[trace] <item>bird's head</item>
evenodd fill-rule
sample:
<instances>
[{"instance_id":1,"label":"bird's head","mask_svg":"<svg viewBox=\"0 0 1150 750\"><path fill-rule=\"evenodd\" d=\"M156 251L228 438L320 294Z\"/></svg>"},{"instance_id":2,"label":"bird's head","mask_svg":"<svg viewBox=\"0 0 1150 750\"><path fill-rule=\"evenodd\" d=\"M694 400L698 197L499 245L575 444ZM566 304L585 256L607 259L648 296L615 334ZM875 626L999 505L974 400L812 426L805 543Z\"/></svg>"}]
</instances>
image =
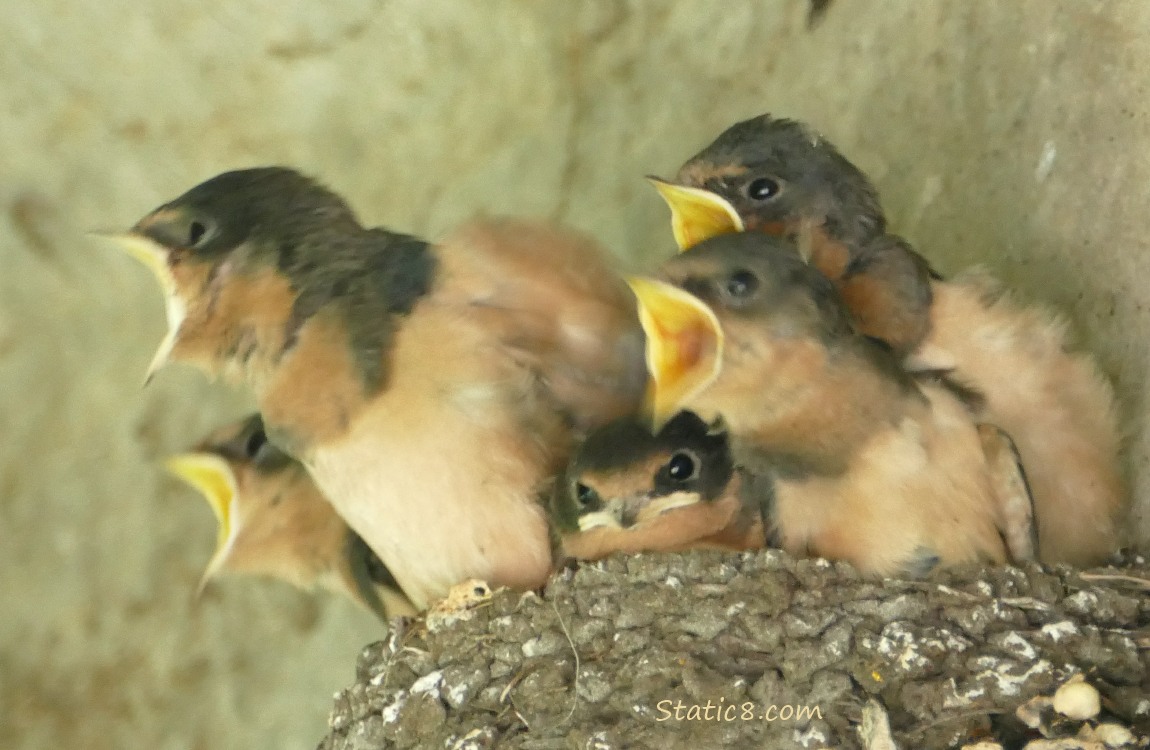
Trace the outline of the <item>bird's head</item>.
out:
<instances>
[{"instance_id":1,"label":"bird's head","mask_svg":"<svg viewBox=\"0 0 1150 750\"><path fill-rule=\"evenodd\" d=\"M680 412L654 434L646 420L627 418L617 420L589 434L578 448L552 500L552 516L569 553L577 557L596 557L615 550L662 549L676 548L719 531L711 514L704 523L687 509L716 502L729 488L733 470L726 429L720 424L708 424L691 412Z\"/></svg>"},{"instance_id":2,"label":"bird's head","mask_svg":"<svg viewBox=\"0 0 1150 750\"><path fill-rule=\"evenodd\" d=\"M284 552L294 542L290 535L300 532L310 513L323 513L327 504L311 482L303 466L269 442L260 416L255 414L237 423L224 427L210 435L190 452L170 457L166 463L167 470L200 492L211 508L217 520L216 547L201 579L200 590L211 580L227 571L279 574L279 568L291 555Z\"/></svg>"},{"instance_id":3,"label":"bird's head","mask_svg":"<svg viewBox=\"0 0 1150 750\"><path fill-rule=\"evenodd\" d=\"M671 209L673 230L680 249L685 250L715 235L748 230L779 234L795 234L804 226L818 227L833 241L857 246L885 231L885 219L875 190L867 177L823 138L801 122L762 115L731 126L711 144L686 162L671 181L650 178Z\"/></svg>"},{"instance_id":4,"label":"bird's head","mask_svg":"<svg viewBox=\"0 0 1150 750\"><path fill-rule=\"evenodd\" d=\"M758 233L720 235L668 260L659 269L658 278L632 279L632 286L638 299L640 318L647 336L647 362L651 378L656 425L682 409L694 409L707 419L720 415L733 420L740 416L713 409L714 402L753 404L801 373L810 373L838 341L855 336L851 316L831 283L803 259L795 246L784 238Z\"/></svg>"},{"instance_id":5,"label":"bird's head","mask_svg":"<svg viewBox=\"0 0 1150 750\"><path fill-rule=\"evenodd\" d=\"M289 343L304 276L312 268L338 258L341 238L354 237L359 225L347 204L338 196L294 170L277 166L228 172L215 176L147 214L127 232L106 235L152 271L164 292L169 329L147 372L149 377L171 360L187 361L213 373L243 371L262 356L272 356Z\"/></svg>"}]
</instances>

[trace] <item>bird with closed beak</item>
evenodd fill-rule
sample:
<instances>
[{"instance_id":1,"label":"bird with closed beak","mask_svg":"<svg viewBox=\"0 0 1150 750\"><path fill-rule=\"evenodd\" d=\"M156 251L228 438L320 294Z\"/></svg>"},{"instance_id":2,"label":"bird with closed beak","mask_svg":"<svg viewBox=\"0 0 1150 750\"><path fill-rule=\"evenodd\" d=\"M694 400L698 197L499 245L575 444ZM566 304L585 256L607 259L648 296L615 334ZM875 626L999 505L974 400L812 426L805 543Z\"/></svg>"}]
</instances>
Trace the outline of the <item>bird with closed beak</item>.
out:
<instances>
[{"instance_id":1,"label":"bird with closed beak","mask_svg":"<svg viewBox=\"0 0 1150 750\"><path fill-rule=\"evenodd\" d=\"M735 124L683 165L673 181L652 180L672 209L672 229L682 250L708 237L743 230L790 236L801 254L837 287L861 332L887 342L913 372L940 372L981 394L985 404L978 419L997 429L997 456L1018 451L1033 496L1042 561L1095 564L1118 547L1117 520L1128 500L1118 463L1119 431L1113 390L1088 355L1068 351L1065 321L1042 308L1020 305L987 273L975 270L944 281L907 242L888 232L879 196L867 177L822 137L800 122L763 115Z\"/></svg>"},{"instance_id":2,"label":"bird with closed beak","mask_svg":"<svg viewBox=\"0 0 1150 750\"><path fill-rule=\"evenodd\" d=\"M279 579L307 591L319 587L347 596L386 622L393 616L414 614L414 610L385 566L336 513L301 464L269 443L259 414L254 415L216 430L188 452L170 457L166 468L201 493L214 512L218 525L216 549L201 579L201 588L224 573L264 576Z\"/></svg>"},{"instance_id":3,"label":"bird with closed beak","mask_svg":"<svg viewBox=\"0 0 1150 750\"><path fill-rule=\"evenodd\" d=\"M866 573L917 577L940 565L1007 560L1004 535L1009 533L978 430L964 402L946 384L910 377L889 346L856 332L854 320L831 282L803 259L787 240L758 232L716 236L662 264L658 277L632 280L648 335L647 357L655 388L654 405L657 422L685 408L708 420L721 418L729 429L732 458L747 474L768 480L771 493L769 528L780 546L793 554L848 560Z\"/></svg>"},{"instance_id":4,"label":"bird with closed beak","mask_svg":"<svg viewBox=\"0 0 1150 750\"><path fill-rule=\"evenodd\" d=\"M547 224L512 220L474 220L434 243L379 228L364 228L344 199L292 169L271 167L227 172L208 180L151 212L118 240L155 272L166 294L169 330L150 370L175 359L247 383L254 392L271 441L302 462L336 510L380 558L419 610L463 580L482 579L493 585L527 590L542 585L553 566L545 504L556 474L565 466L576 435L640 408L644 397L643 339L630 293L599 246L583 235Z\"/></svg>"},{"instance_id":5,"label":"bird with closed beak","mask_svg":"<svg viewBox=\"0 0 1150 750\"><path fill-rule=\"evenodd\" d=\"M567 557L595 561L616 552L671 551L699 548L744 550L762 548L768 541L763 518L769 518L769 494L754 495L732 460L726 429L721 420L709 424L687 410L672 416L658 432L651 432L650 419L635 416L618 419L590 433L577 448L562 481L558 482L552 501L552 517L562 551Z\"/></svg>"}]
</instances>

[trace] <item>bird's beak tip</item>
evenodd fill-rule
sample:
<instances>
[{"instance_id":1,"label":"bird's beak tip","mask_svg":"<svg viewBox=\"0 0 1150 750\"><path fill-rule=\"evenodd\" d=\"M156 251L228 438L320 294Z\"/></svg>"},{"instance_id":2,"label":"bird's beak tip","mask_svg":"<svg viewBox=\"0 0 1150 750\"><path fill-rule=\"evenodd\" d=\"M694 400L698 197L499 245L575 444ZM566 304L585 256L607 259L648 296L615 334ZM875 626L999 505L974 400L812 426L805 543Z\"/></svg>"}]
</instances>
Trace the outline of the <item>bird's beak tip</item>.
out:
<instances>
[{"instance_id":1,"label":"bird's beak tip","mask_svg":"<svg viewBox=\"0 0 1150 750\"><path fill-rule=\"evenodd\" d=\"M230 531L229 507L237 492L235 476L231 467L223 457L209 452L191 452L171 456L163 463L167 471L197 490L211 506L221 526L222 533Z\"/></svg>"},{"instance_id":2,"label":"bird's beak tip","mask_svg":"<svg viewBox=\"0 0 1150 750\"><path fill-rule=\"evenodd\" d=\"M646 336L646 360L650 381L646 402L656 432L696 394L709 385L717 376L721 363L724 335L714 311L695 295L666 282L641 277L628 280L637 297L640 322Z\"/></svg>"},{"instance_id":3,"label":"bird's beak tip","mask_svg":"<svg viewBox=\"0 0 1150 750\"><path fill-rule=\"evenodd\" d=\"M160 370L166 365L167 361L166 357L161 358L157 357L149 366L144 376L142 383L142 388L147 388L153 381Z\"/></svg>"},{"instance_id":4,"label":"bird's beak tip","mask_svg":"<svg viewBox=\"0 0 1150 750\"><path fill-rule=\"evenodd\" d=\"M648 177L648 181L652 184L670 208L672 216L672 228L675 239L681 250L686 250L711 237L744 230L744 223L732 204L720 195L709 190L672 183L656 178Z\"/></svg>"},{"instance_id":5,"label":"bird's beak tip","mask_svg":"<svg viewBox=\"0 0 1150 750\"><path fill-rule=\"evenodd\" d=\"M103 244L131 253L133 249L146 242L150 242L132 230L114 229L98 229L86 231L86 236Z\"/></svg>"},{"instance_id":6,"label":"bird's beak tip","mask_svg":"<svg viewBox=\"0 0 1150 750\"><path fill-rule=\"evenodd\" d=\"M115 247L133 257L154 273L166 291L170 291L171 280L167 260L169 249L150 238L133 230L121 231L98 231L88 232L89 236Z\"/></svg>"},{"instance_id":7,"label":"bird's beak tip","mask_svg":"<svg viewBox=\"0 0 1150 750\"><path fill-rule=\"evenodd\" d=\"M205 591L216 575L215 565L209 565L202 575L196 588L194 596L194 600L198 602L202 599Z\"/></svg>"},{"instance_id":8,"label":"bird's beak tip","mask_svg":"<svg viewBox=\"0 0 1150 750\"><path fill-rule=\"evenodd\" d=\"M133 231L119 228L99 228L97 229L90 229L85 232L85 235L91 238L99 240L106 240L114 242L126 241L127 238L134 235Z\"/></svg>"}]
</instances>

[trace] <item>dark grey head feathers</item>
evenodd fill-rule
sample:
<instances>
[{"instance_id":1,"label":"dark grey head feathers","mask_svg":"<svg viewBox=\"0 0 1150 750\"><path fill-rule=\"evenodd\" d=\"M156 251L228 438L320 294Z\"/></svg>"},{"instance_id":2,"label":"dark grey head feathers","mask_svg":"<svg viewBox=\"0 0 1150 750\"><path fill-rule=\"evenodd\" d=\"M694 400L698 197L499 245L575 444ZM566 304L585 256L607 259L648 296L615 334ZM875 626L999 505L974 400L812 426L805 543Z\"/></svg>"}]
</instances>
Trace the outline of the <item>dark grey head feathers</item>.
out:
<instances>
[{"instance_id":1,"label":"dark grey head feathers","mask_svg":"<svg viewBox=\"0 0 1150 750\"><path fill-rule=\"evenodd\" d=\"M394 326L391 316L407 314L433 283L435 260L426 242L382 229L364 229L345 200L304 175L282 166L226 172L210 179L157 209L138 224L135 230L170 249L172 263L204 263L212 265L210 280L226 262L233 273L245 274L272 268L286 278L297 296L285 326L285 349L290 349L301 326L323 309L342 317L367 390L378 389L386 379L383 364Z\"/></svg>"},{"instance_id":2,"label":"dark grey head feathers","mask_svg":"<svg viewBox=\"0 0 1150 750\"><path fill-rule=\"evenodd\" d=\"M818 341L830 351L851 353L860 365L864 363L908 391L917 391L913 380L901 365L900 355L882 340L859 334L853 316L833 283L803 259L798 249L789 239L760 232L740 232L711 238L666 261L660 269L660 274L671 283L692 293L715 311L728 334L728 346L747 345L732 341L729 325L735 321L749 322L742 335L746 337L762 335L771 339L806 338Z\"/></svg>"},{"instance_id":3,"label":"dark grey head feathers","mask_svg":"<svg viewBox=\"0 0 1150 750\"><path fill-rule=\"evenodd\" d=\"M708 424L692 412L679 412L656 434L652 434L648 420L634 417L616 420L589 434L572 458L565 479L557 489L553 506L557 524L562 528L577 529L579 515L603 509L605 499L618 495L642 495L657 497L683 491L698 493L703 500L714 500L723 493L731 479L734 469L725 428Z\"/></svg>"},{"instance_id":4,"label":"dark grey head feathers","mask_svg":"<svg viewBox=\"0 0 1150 750\"><path fill-rule=\"evenodd\" d=\"M202 258L227 254L253 237L260 240L273 239L295 245L318 234L336 234L359 228L355 215L342 198L294 170L282 167L265 167L225 172L202 183L154 211L155 215L170 215L170 219L145 225L143 233L167 247L185 249Z\"/></svg>"},{"instance_id":5,"label":"dark grey head feathers","mask_svg":"<svg viewBox=\"0 0 1150 750\"><path fill-rule=\"evenodd\" d=\"M775 229L776 233L804 219L823 224L831 237L850 243L863 243L885 232L885 219L876 191L864 173L839 153L833 145L803 123L764 114L735 124L722 133L715 141L686 162L677 174L676 182L714 192L729 200L750 229Z\"/></svg>"},{"instance_id":6,"label":"dark grey head feathers","mask_svg":"<svg viewBox=\"0 0 1150 750\"><path fill-rule=\"evenodd\" d=\"M757 232L746 232L723 235L706 240L685 253L672 257L660 269L660 274L674 284L694 294L718 312L749 318L753 316L783 335L815 335L825 342L855 336L855 330L851 314L832 283L802 258L797 247L789 239Z\"/></svg>"},{"instance_id":7,"label":"dark grey head feathers","mask_svg":"<svg viewBox=\"0 0 1150 750\"><path fill-rule=\"evenodd\" d=\"M271 443L268 439L263 420L258 412L245 419L238 432L227 440L221 442L205 444L202 448L207 451L236 462L249 463L258 473L274 473L295 463L295 459Z\"/></svg>"}]
</instances>

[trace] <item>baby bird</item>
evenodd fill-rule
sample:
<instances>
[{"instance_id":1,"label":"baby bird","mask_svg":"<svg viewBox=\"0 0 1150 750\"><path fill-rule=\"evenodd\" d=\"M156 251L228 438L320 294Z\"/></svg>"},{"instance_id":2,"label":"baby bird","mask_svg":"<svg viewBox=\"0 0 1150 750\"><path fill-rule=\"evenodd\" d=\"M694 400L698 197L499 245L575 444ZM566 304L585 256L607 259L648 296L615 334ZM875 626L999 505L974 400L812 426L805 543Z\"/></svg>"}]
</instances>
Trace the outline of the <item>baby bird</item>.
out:
<instances>
[{"instance_id":1,"label":"baby bird","mask_svg":"<svg viewBox=\"0 0 1150 750\"><path fill-rule=\"evenodd\" d=\"M271 441L302 462L336 510L376 553L418 609L444 596L453 585L472 578L522 590L540 586L552 570L551 541L546 518L546 495L568 458L576 434L638 410L644 398L643 334L634 313L633 298L599 246L582 235L544 224L510 220L472 221L436 244L381 229L364 228L344 199L291 169L271 167L223 173L152 211L119 239L157 274L166 293L170 329L151 368L176 359L247 383L255 392Z\"/></svg>"},{"instance_id":2,"label":"baby bird","mask_svg":"<svg viewBox=\"0 0 1150 750\"><path fill-rule=\"evenodd\" d=\"M274 577L307 591L318 586L345 595L375 613L383 622L394 616L414 614L414 609L382 562L342 520L312 482L303 465L268 443L260 415L256 414L215 431L189 453L174 456L166 463L170 471L202 493L219 521L216 549L203 575L200 588L223 573L250 574Z\"/></svg>"},{"instance_id":3,"label":"baby bird","mask_svg":"<svg viewBox=\"0 0 1150 750\"><path fill-rule=\"evenodd\" d=\"M765 546L764 515L770 507L760 507L759 500L769 500L769 494L759 498L744 492L743 478L732 462L726 429L721 423L708 424L693 413L684 411L675 415L654 435L648 419L624 417L590 433L576 451L562 481L558 483L552 501L552 518L564 554L577 559L597 560L615 552L676 551L694 548L753 549Z\"/></svg>"},{"instance_id":4,"label":"baby bird","mask_svg":"<svg viewBox=\"0 0 1150 750\"><path fill-rule=\"evenodd\" d=\"M668 261L660 268L661 281L639 279L633 283L649 338L648 359L656 389L679 394L669 401L656 395L657 419L676 409L690 409L706 420L722 418L729 428L733 458L748 474L769 477L773 488L772 527L780 546L794 554L847 560L865 572L887 576L921 576L937 566L976 561L1001 562L1007 557L1001 533L1004 523L977 428L966 407L950 388L932 381L911 378L888 346L856 333L853 319L832 284L782 239L757 232L717 236Z\"/></svg>"},{"instance_id":5,"label":"baby bird","mask_svg":"<svg viewBox=\"0 0 1150 750\"><path fill-rule=\"evenodd\" d=\"M877 193L866 176L824 139L801 123L764 115L734 125L682 166L673 183L655 182L671 208L674 234L684 250L709 236L743 229L792 236L812 265L833 282L850 309L861 332L885 340L913 371L942 371L984 395L986 406L978 418L999 428L1013 443L998 452L1017 450L1026 471L1035 506L1041 560L1084 565L1102 560L1117 546L1116 520L1128 500L1117 461L1119 433L1113 390L1087 355L1068 352L1065 321L1040 308L1019 306L990 276L977 270L945 281L902 239L889 233Z\"/></svg>"}]
</instances>

